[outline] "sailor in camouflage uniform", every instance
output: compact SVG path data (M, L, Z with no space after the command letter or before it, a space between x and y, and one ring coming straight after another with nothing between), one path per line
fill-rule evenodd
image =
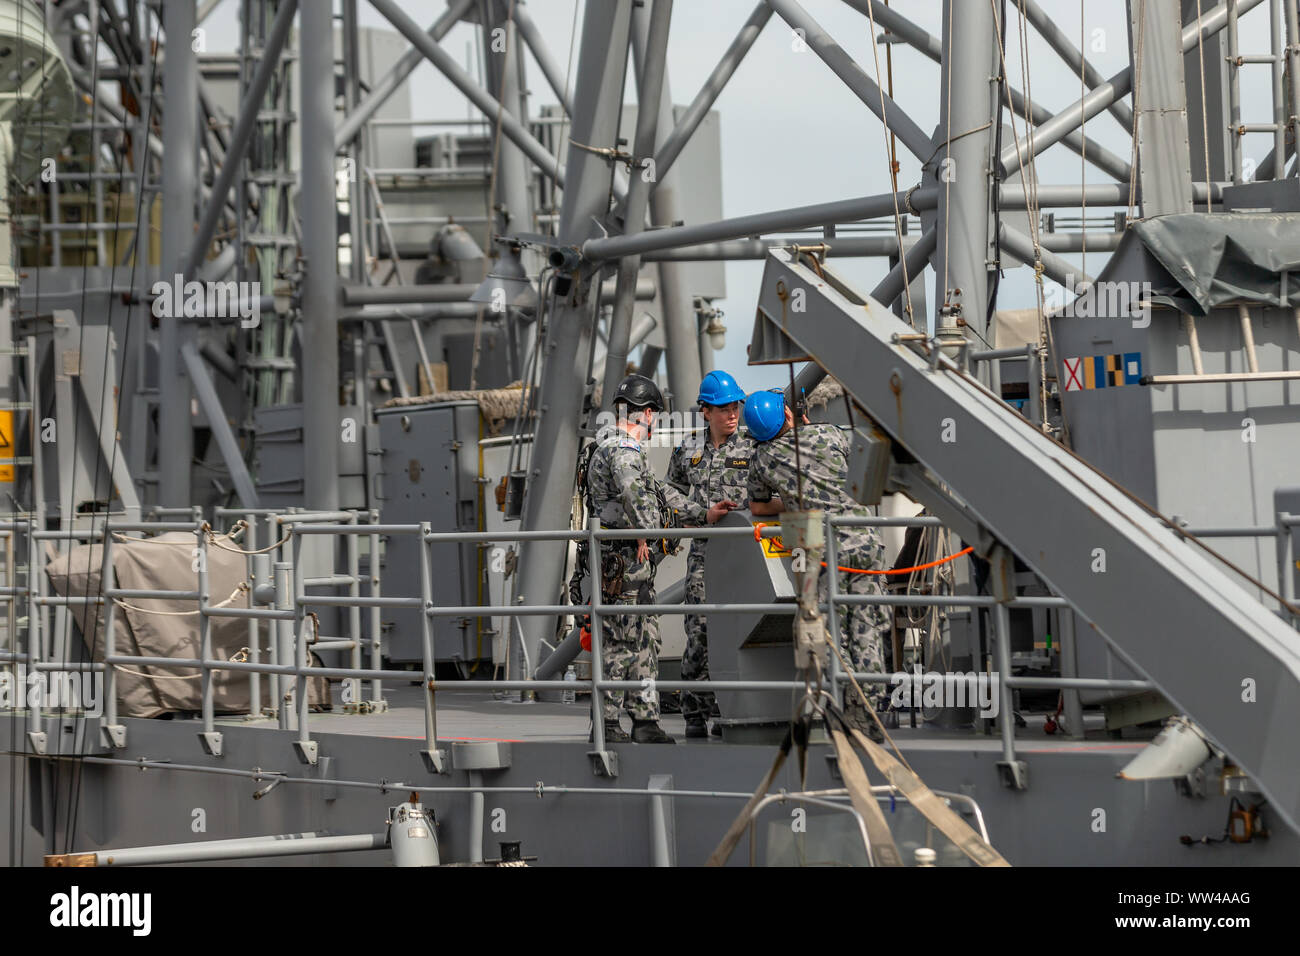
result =
M721 509L744 507L747 500L747 482L754 444L747 433L738 428L740 412L745 394L730 374L714 370L703 379L697 401L708 426L687 436L674 451L669 464L666 481L699 506L715 505ZM686 642L681 663L681 675L684 680L708 680L706 617L688 613L684 619ZM707 736L706 721L715 708L715 695L710 690L697 693L685 691L681 698L687 738ZM704 603L704 572L707 540L694 538L688 556L685 600L687 604ZM720 726L715 723L713 732L720 735Z
M603 439L592 455L586 479L593 520L605 528L661 528L685 522L698 523L717 520L726 509L709 510L659 482L649 467L643 443L650 438L655 415L664 408L661 392L651 379L633 374L622 380L612 402L619 419L615 433ZM602 543L600 584L607 605L655 604L654 578L657 565L666 552L664 539L610 540ZM602 616L602 667L606 680L657 680L659 640L657 616L612 613ZM642 690L604 691L603 716L607 742L675 743L658 725L660 711L657 691L651 685ZM622 708L632 715L633 729L630 739L619 723Z
M751 513L757 516L778 514L785 509L824 510L843 516L866 517L870 514L844 491L848 475L849 440L835 424L811 424L802 414L796 451L793 411L786 406L782 392L751 393L745 404L745 420L756 443L748 485ZM839 606L840 645L856 672L884 673L883 640L889 632L889 619L882 605ZM842 528L837 531L838 566L877 571L884 566L884 545L874 528ZM836 586L839 594L883 594L882 576L840 571ZM877 739L881 735L878 726L865 715L851 687L844 695L846 716ZM879 713L886 709L888 697L882 693L883 685L862 686ZM826 602L828 590L828 569L824 566L819 577L819 599Z

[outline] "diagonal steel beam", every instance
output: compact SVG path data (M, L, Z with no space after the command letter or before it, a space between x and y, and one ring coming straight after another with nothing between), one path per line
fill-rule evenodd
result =
M1082 53L1056 24L1034 0L1016 0L1021 4L1026 18L1043 39L1074 72L1076 76L1082 71L1086 86L1095 88L1105 82L1099 71L1089 63ZM1118 101L1109 105L1108 110L1124 129L1131 132L1134 118L1133 110L1126 104Z
M915 282L917 278L928 265L937 246L938 230L936 226L926 231L921 237L905 254L903 259L889 271L882 281L871 291L870 298L890 306L902 295L908 281ZM809 395L827 376L827 371L815 362L810 362L801 370L792 386L787 387L785 393L787 402L793 404L795 396L800 394Z
M338 127L335 136L335 150L340 150L356 136L362 127L388 100L424 58L424 54L413 44L397 61L390 70L373 85L370 91L349 113ZM474 4L474 0L450 0L447 9L429 29L426 34L436 43L441 40Z
M769 255L758 298L759 320L782 330L798 351L816 357L891 438L951 489L1000 544L1005 544L1183 712L1188 713L1261 788L1275 810L1294 829L1300 824L1300 762L1294 758L1294 728L1300 725L1300 650L1295 631L1201 550L1175 534L1165 521L1127 496L1099 472L1047 436L951 362L939 357L938 365L894 337L914 332L881 303L850 301L833 284L779 250ZM796 289L806 289L803 312L786 308ZM1016 489L1033 489L1033 508ZM1247 680L1254 693L1247 703L1242 690Z
M898 104L882 92L879 86L857 63L795 0L768 0L770 6L794 29L800 31L804 43L817 54L848 87L899 139L922 162L929 160L933 151L933 141Z
M1085 157L1090 164L1121 182L1127 183L1132 174L1132 164L1090 137L1086 137L1077 129L1064 136L1061 142L1075 153ZM1023 118L1027 110L1034 127L1041 126L1051 120L1056 114L1052 111L1028 99L1018 90L1008 84L1007 90L1012 106L1018 117Z
M1090 284L1093 280L1073 264L1046 248L1041 241L1037 257L1031 237L1009 226L1004 221L1000 228L998 238L1000 248L1024 264L1033 266L1036 260L1042 263L1044 273L1072 293L1082 292L1085 284Z
M869 11L879 25L936 63L942 63L942 45L939 39L904 17L895 10L873 0L845 0L846 4L866 15ZM1097 168L1120 181L1127 182L1131 175L1131 164L1092 138L1084 137L1078 130L1067 133L1062 142ZM1045 123L1055 115L1053 111L1027 99L1021 91L1008 83L1007 87L1013 108L1019 117L1023 117L1028 109L1030 119L1036 126Z
M242 505L253 508L260 507L254 483L247 469L237 441L195 341L191 340L180 345L180 353L194 387L196 397L207 418Z
M221 4L223 0L202 0L197 12L196 19L196 24L202 24Z
M457 64L454 59L411 19L394 0L371 0L371 5L400 32L489 119L493 121L500 117L501 133L509 139L548 176L560 185L564 186L564 170L547 148L534 138L523 123L519 121ZM612 144L591 144L598 146L612 146Z
M1037 155L1064 138L1109 105L1132 91L1132 67L1119 72L1079 100L1062 110L1054 118L1034 129L1032 154L1027 141L1005 147L999 159L1005 175L1009 176L1033 155ZM1229 2L1224 2L1205 14L1199 32L1194 21L1182 30L1182 52L1187 53L1198 44L1198 33L1202 39L1215 35L1227 26ZM1236 6L1239 17L1265 0L1231 0Z
M271 26L264 49L231 133L231 138L191 246L184 274L192 276L206 257L208 248L226 206L226 200L247 150L270 82L279 66L279 57L289 35L298 5L297 0L285 0Z
M560 70L536 25L523 2L517 2L514 9L514 20L519 33L532 54L534 59L556 96L566 115L571 117L573 112L572 97L566 86L564 75Z
M771 16L772 8L763 0L756 7L674 127L655 155L656 178L661 182L749 51Z
M899 209L905 209L909 192L901 191L896 194L889 193L756 214L702 224L663 228L639 234L590 239L581 246L583 258L593 261L690 245L859 220L881 216L893 216L896 201ZM933 203L936 190L928 189L913 192L912 201L914 208L921 208L926 202Z

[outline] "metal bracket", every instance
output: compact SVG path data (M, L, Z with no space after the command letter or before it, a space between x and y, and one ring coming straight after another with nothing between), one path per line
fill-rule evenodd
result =
M43 755L47 753L47 747L48 737L46 732L42 731L36 731L34 732L28 732L28 739L32 750L37 754Z
M617 752L610 750L587 752L592 764L593 772L596 776L601 776L609 778L617 778L619 770Z
M116 749L124 749L126 744L126 729L124 725L101 725L101 739L104 745Z
M205 753L211 756L222 756L222 747L223 735L219 732L199 732L198 737Z
M309 740L305 741L293 741L293 745L300 761L304 764L314 766L317 764L318 754L318 742Z
M444 774L448 773L450 769L447 752L444 748L434 750L424 750L420 752L428 773Z
M388 702L385 700L375 702L369 701L362 701L345 704L343 706L343 713L351 715L368 715L380 713L384 713L388 711Z
M1207 781L1204 766L1200 766L1185 776L1174 781L1177 790L1183 797L1202 799L1207 798Z
M1028 764L1020 759L1015 761L999 761L996 765L1003 785L1008 788L1021 791L1028 790Z

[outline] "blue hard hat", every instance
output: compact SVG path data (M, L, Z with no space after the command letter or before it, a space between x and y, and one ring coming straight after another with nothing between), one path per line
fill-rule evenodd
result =
M745 394L732 376L724 371L710 371L702 380L697 401L700 405L721 406L745 400Z
M745 424L754 439L761 442L770 440L780 432L785 422L785 405L784 396L781 392L759 391L751 394L746 398L743 410L743 416Z

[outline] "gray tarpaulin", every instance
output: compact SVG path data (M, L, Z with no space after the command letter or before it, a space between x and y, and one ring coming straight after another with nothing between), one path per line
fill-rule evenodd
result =
M150 656L194 659L200 657L199 620L193 600L133 599L119 605L115 619L116 651L123 656ZM115 586L122 589L196 591L198 577L193 567L196 539L193 533L175 532L144 539L115 539L113 547ZM120 665L117 677L120 716L152 717L169 712L201 709L201 681L195 668L165 669L142 665ZM102 544L77 546L47 562L46 571L57 595L101 594ZM212 605L228 601L230 607L249 607L248 592L237 589L246 578L246 557L217 547L208 548L209 591ZM247 713L250 703L247 672L214 671L214 708L219 713ZM249 644L247 619L212 618L213 657L229 660ZM104 607L80 605L72 610L88 648L97 662L104 657ZM320 678L308 682L310 704L329 703L328 682ZM266 623L261 621L259 641L264 661L269 659Z
M1207 315L1212 309L1225 303L1241 301L1273 306L1300 307L1300 213L1190 213L1158 217L1135 223L1133 230L1146 249L1168 272L1180 288L1158 290L1151 300L1196 315Z

